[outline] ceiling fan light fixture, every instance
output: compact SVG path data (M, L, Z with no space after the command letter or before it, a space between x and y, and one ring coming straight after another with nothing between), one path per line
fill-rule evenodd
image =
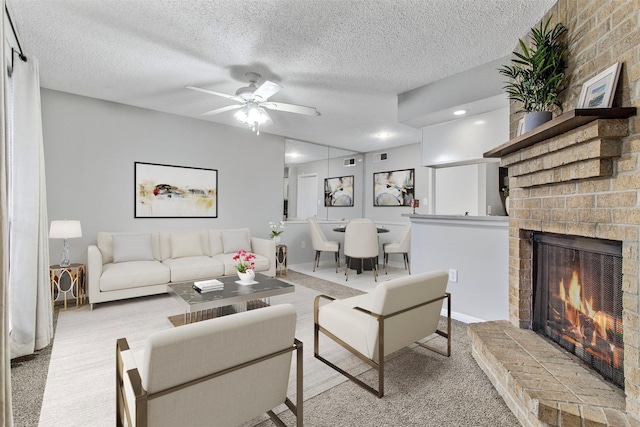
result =
M234 115L235 118L242 123L250 127L259 135L259 130L260 126L266 126L273 123L270 117L262 107L257 106L257 104L250 102L244 107L236 112Z

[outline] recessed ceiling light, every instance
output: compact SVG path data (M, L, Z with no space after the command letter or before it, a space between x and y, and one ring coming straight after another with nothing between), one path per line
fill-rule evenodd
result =
M458 116L466 114L466 110L458 110L453 112L454 115Z
M391 137L391 133L387 132L379 132L381 133L377 133L376 136L377 137L381 139L386 139L390 137Z
M475 123L473 124L478 125L483 125L487 122L484 120L477 120L473 122Z

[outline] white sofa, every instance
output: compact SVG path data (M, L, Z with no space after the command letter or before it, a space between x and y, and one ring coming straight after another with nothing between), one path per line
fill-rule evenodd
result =
M236 274L237 261L233 260L236 250L243 249L256 255L255 270L274 278L276 269L275 243L268 239L252 237L248 228L219 230L213 229L177 232L146 232L124 233L100 232L97 237L97 244L88 246L87 274L88 298L92 308L97 303L163 293L167 292L167 284L212 278Z

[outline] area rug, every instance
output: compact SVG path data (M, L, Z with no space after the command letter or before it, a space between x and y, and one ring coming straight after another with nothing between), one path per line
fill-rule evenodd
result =
M40 416L39 426L112 426L115 421L115 343L118 338L126 337L133 351L143 348L145 339L153 332L173 327L167 317L181 312L181 306L169 294L101 304L91 311L88 305L76 310L64 311L59 314ZM362 292L291 271L289 277L281 278L296 285L296 292L271 298L271 304L291 303L297 308L297 322L296 337L304 343L304 399L308 399L345 381L344 377L313 358L313 298L322 292L341 298L356 295ZM363 372L369 368L359 364L356 359L338 350L335 358L357 373ZM292 376L290 395L296 395Z

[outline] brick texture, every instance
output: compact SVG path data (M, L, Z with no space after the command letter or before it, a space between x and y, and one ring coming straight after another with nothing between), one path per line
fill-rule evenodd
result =
M519 400L512 396L504 399L519 410L516 414L524 425L599 426L619 425L630 426L640 425L640 335L639 294L640 176L640 115L623 120L598 120L501 158L501 164L509 169L510 196L509 303L510 324L517 328L531 328L531 270L532 250L528 239L533 230L622 241L623 265L625 372L625 405L621 408L604 399L601 404L592 406L574 402L570 399L556 399L556 391L548 390L546 394L530 391L520 383ZM561 22L568 28L567 85L561 99L565 110L576 108L583 83L617 62L623 65L613 101L613 107L640 106L640 0L559 0L547 14L553 16L552 22ZM522 113L517 112L522 106L512 100L510 120L511 135L515 136ZM498 389L509 391L506 383ZM526 420L517 415L527 413Z

